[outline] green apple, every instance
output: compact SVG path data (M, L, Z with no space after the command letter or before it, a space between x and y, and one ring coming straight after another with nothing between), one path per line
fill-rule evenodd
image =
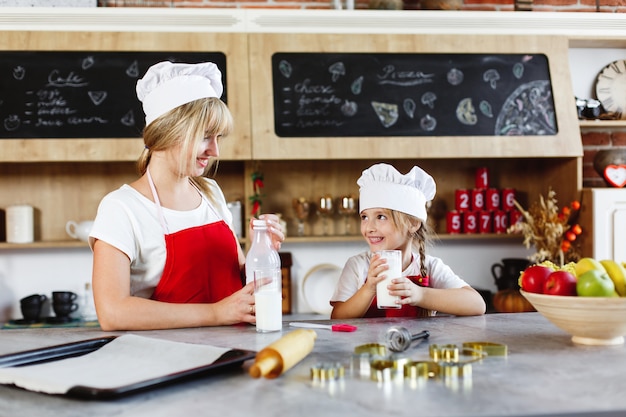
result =
M600 270L593 269L585 272L577 278L576 291L579 296L596 297L614 297L618 296L615 290L615 285L607 273Z

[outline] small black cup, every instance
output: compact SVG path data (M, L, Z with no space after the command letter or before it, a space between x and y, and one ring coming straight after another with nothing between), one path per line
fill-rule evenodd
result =
M57 304L58 303L63 304L67 304L71 303L76 300L77 296L77 294L73 292L69 291L56 291L52 293L52 298L53 304Z
M24 320L29 321L38 321L40 316L42 307L47 298L45 295L35 294L22 298L20 301L20 305Z
M57 317L62 318L68 317L72 312L76 311L79 307L77 303L70 302L68 303L62 303L56 302L58 303L53 303L53 309Z
M69 291L56 291L52 293L52 305L55 315L59 318L68 318L70 314L78 309L79 305L74 302L77 298L77 294L73 292Z

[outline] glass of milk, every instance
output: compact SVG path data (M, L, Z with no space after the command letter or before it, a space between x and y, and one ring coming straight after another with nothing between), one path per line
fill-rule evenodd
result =
M391 282L392 279L402 277L402 252L399 250L384 250L376 252L382 258L386 259L389 269L383 272L388 277L377 284L377 307L380 309L400 309L402 305L396 304L396 300L400 300L398 296L391 296L387 287Z
M270 332L282 330L282 274L280 268L267 268L263 269L258 269L254 270L254 285L256 328L257 332Z

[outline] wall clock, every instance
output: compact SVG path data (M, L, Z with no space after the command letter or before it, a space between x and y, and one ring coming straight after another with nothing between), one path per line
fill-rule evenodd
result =
M612 62L603 68L598 75L596 81L596 96L606 111L618 113L620 118L626 118L626 60L618 60Z

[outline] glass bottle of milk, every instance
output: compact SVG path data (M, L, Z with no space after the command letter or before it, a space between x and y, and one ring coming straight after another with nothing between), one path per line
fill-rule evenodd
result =
M256 328L258 332L267 332L278 331L282 329L282 276L280 258L277 251L273 248L265 220L253 220L253 235L252 244L246 258L245 268L246 272L246 283L254 282Z

